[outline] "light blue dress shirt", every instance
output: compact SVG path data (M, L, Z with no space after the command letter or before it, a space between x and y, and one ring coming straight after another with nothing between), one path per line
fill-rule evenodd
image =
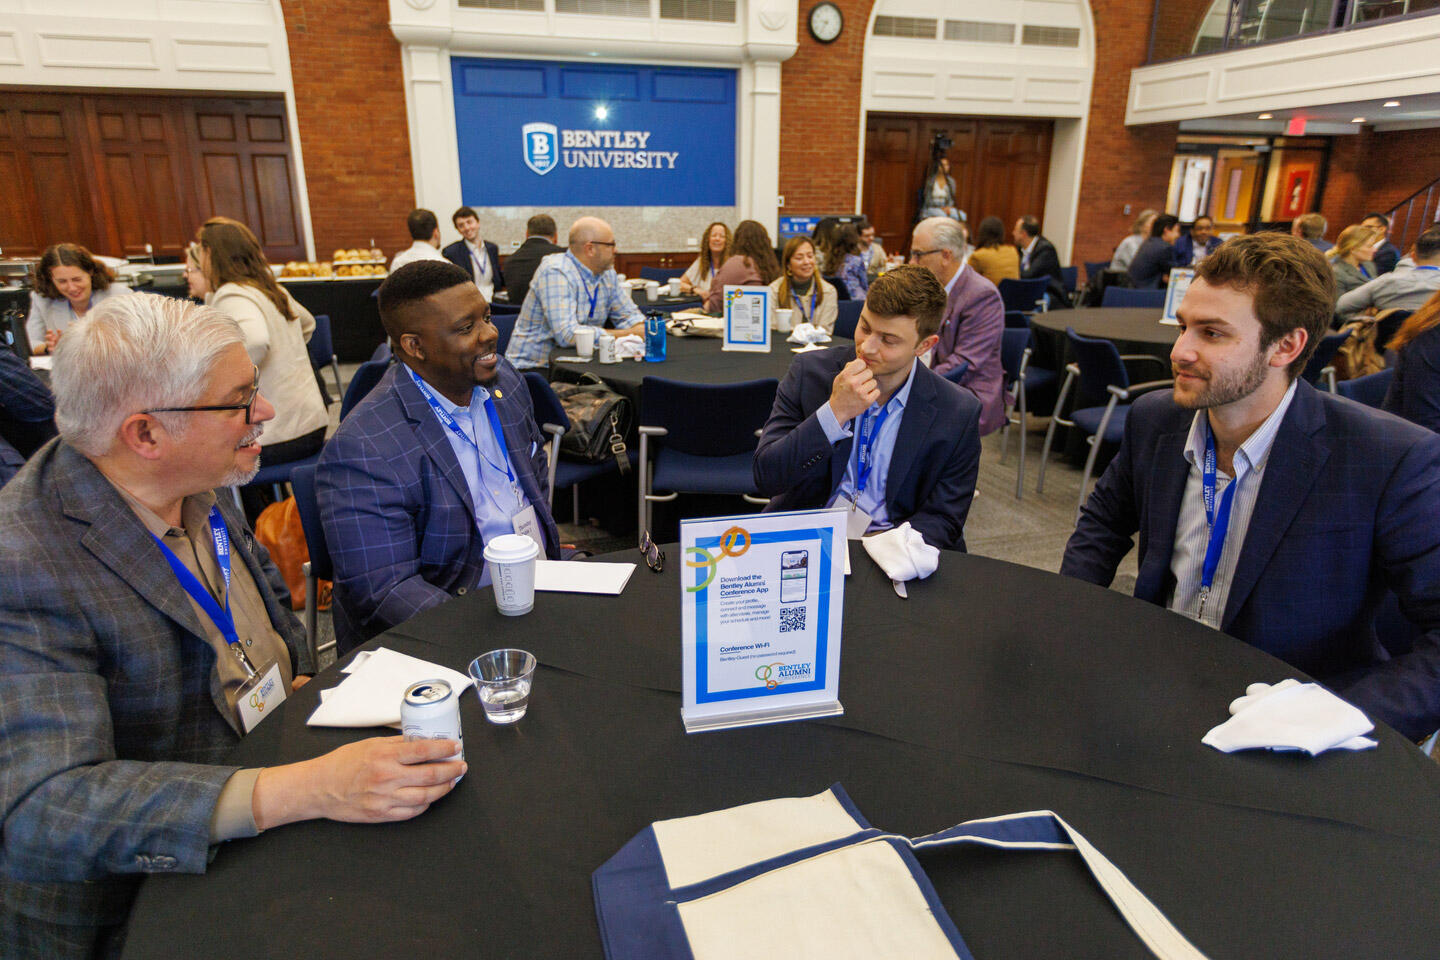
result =
M873 465L865 488L856 498L854 493L858 484L859 442L853 444L844 476L827 506L833 507L842 500L849 500L854 496L856 505L873 519L868 531L886 530L893 526L888 515L885 496L889 470L895 444L918 364L918 359L913 362L909 376L886 404L887 414L872 442L871 461ZM816 415L831 445L855 434L851 427L856 421L841 426L828 402L820 407ZM861 417L878 416L880 408L873 404Z
M438 391L425 384L420 389L429 394L479 448L480 454L451 430L436 416L463 471L475 510L477 526L484 543L498 536L514 533L512 518L530 503L516 480L512 482L504 467L509 465L511 474L515 473L513 462L508 461L496 437L485 408L489 393L484 387L475 386L469 407L456 406ZM478 585L484 586L490 583L488 564Z
M571 252L546 255L537 269L515 325L506 354L507 359L519 370L549 367L549 353L555 348L574 346L574 330L581 324L602 327L608 319L617 328L644 322L644 317L627 288L620 287L615 269L608 269L598 276L585 267Z

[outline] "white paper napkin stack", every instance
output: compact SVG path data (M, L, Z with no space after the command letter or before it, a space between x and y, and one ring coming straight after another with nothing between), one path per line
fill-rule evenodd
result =
M400 722L401 701L409 685L425 680L440 679L448 681L459 694L474 684L471 678L448 668L384 648L359 654L346 670L349 676L337 686L321 691L321 703L306 722L312 726L346 727L397 726Z
M1225 753L1248 749L1268 749L1280 751L1302 750L1314 756L1331 749L1362 750L1377 747L1377 741L1362 735L1374 730L1374 725L1364 713L1318 684L1289 679L1274 685L1255 683L1247 687L1246 695L1232 702L1229 708L1232 718L1206 733L1202 742Z
M899 526L879 534L864 537L861 542L869 554L892 581L901 582L929 577L938 568L939 550L925 542L920 533L912 528L908 521Z
M787 339L791 343L805 345L827 343L831 342L831 337L822 327L806 322L802 322L795 325Z
M615 342L617 359L643 359L645 355L645 343L644 338L638 335L631 334L616 338Z

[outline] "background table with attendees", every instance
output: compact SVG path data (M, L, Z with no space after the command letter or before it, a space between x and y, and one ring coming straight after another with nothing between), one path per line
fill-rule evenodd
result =
M125 958L254 957L253 919L264 917L267 943L304 943L311 958L427 955L600 957L589 874L651 822L774 797L811 795L839 781L875 825L914 836L978 817L1038 809L1055 810L1106 854L1209 957L1428 956L1440 935L1433 899L1440 882L1440 770L1394 731L1380 729L1378 750L1307 757L1259 752L1224 755L1200 743L1248 684L1297 674L1266 654L1160 608L1077 581L991 559L946 552L931 579L912 582L905 601L858 547L846 586L840 718L689 735L680 724L679 549L670 544L663 574L638 567L620 598L541 593L530 616L501 618L487 589L428 611L373 642L463 671L471 658L502 643L532 650L541 662L527 716L512 729L487 725L473 694L461 699L469 772L457 789L416 820L374 828L314 820L226 848L202 876L153 876L141 891L131 922ZM942 901L977 957L1149 957L1071 853L968 851L921 857ZM309 728L304 721L339 675L334 667L296 694L234 751L233 762L259 766L312 756L359 737L362 731ZM639 560L634 551L600 559Z

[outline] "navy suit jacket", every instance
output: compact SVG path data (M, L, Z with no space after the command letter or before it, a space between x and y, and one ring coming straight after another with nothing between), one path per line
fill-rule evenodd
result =
M940 548L964 550L963 527L974 493L980 450L979 422L981 407L975 397L921 365L917 368L894 447L886 483L886 507L892 524L908 521L930 544ZM840 485L854 445L851 437L831 445L815 414L829 399L835 375L856 356L853 347L841 346L798 355L779 387L774 406L760 438L754 461L754 479L760 494L771 498L766 511L823 508Z
M1174 245L1175 255L1175 266L1186 267L1190 266L1194 258L1195 250L1195 242L1192 234L1186 233L1179 238ZM1206 256L1214 252L1221 242L1220 238L1212 235L1205 245L1204 252Z
M431 607L475 588L483 573L483 545L468 484L442 425L402 364L392 365L375 389L355 408L326 445L316 472L317 498L334 569L335 629L341 653ZM544 437L534 419L529 392L521 376L502 358L492 390L511 464L542 528L548 557L558 559L558 534L548 504L548 465Z
M445 246L441 252L445 258L466 271L467 275L473 276L472 256L468 247L462 239ZM490 264L491 275L494 279L494 290L501 290L506 288L504 277L500 267L497 244L481 240Z
M1440 436L1400 419L1300 384L1274 440L1222 618L1221 629L1321 680L1375 718L1416 739L1440 727L1440 483ZM1178 407L1168 393L1151 393L1137 400L1127 420L1123 444L1085 505L1065 553L1061 573L1107 586L1138 530L1141 549L1135 597L1163 605L1175 588L1170 566L1179 511L1190 467L1182 454L1195 412ZM1412 652L1391 658L1375 635L1375 612L1388 589L1398 595L1401 610L1420 632Z

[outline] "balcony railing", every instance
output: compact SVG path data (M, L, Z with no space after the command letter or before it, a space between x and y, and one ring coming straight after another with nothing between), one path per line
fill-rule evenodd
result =
M1166 61L1344 30L1440 11L1440 0L1155 0L1148 62Z

